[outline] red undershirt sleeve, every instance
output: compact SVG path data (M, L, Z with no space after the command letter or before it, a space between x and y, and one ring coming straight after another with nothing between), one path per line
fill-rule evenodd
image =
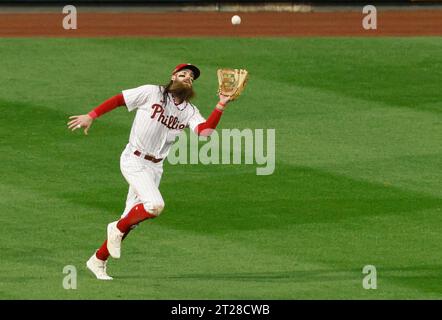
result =
M221 111L216 108L215 108L210 115L208 119L204 122L199 124L195 129L196 134L200 135L201 136L210 136L217 125L218 124L223 113L223 111Z
M111 98L110 98L88 113L88 115L92 117L94 119L120 106L125 106L126 104L122 93L121 93L117 95Z

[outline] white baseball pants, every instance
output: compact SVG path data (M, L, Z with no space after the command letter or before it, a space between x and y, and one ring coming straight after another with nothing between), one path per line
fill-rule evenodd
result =
M156 216L160 214L164 207L164 202L161 194L159 190L159 186L163 170L163 161L156 163L144 159L144 154L140 157L134 154L135 149L128 143L120 158L120 168L123 175L129 185L129 189L126 202L126 207L121 217L125 217L134 206L141 203L146 211Z

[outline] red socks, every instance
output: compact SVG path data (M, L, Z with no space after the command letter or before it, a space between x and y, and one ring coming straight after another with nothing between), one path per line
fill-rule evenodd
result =
M107 240L105 240L101 247L97 250L96 255L97 258L104 261L108 259L109 255L110 255L107 248ZM125 239L128 234L129 234L131 229L129 229L129 231L125 233L122 239L123 240Z
M155 218L156 216L149 213L145 210L143 205L141 204L137 204L139 205L134 206L124 218L120 219L118 223L117 224L117 228L123 233L125 233L129 231L131 226L135 225L147 219L151 218Z
M101 260L106 261L110 255L107 248L107 240L105 240L101 247L97 250L96 255L97 258Z
M128 235L130 231L132 226L137 224L147 219L151 218L155 218L156 216L149 213L145 210L143 204L139 204L134 206L126 216L118 221L117 228L124 234L123 239ZM107 239L98 250L96 253L97 258L104 261L108 259L109 255L110 255L107 248Z

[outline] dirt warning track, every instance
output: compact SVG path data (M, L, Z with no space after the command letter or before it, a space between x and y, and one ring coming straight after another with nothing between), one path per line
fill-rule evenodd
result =
M273 36L291 37L302 36L408 36L429 35L438 36L442 35L442 10L426 10L410 11L378 11L376 30L365 30L362 26L362 20L364 16L361 12L326 12L292 13L259 12L255 13L241 13L242 23L234 27L230 22L232 13L206 12L195 12L135 13L131 12L123 13L108 13L78 12L76 30L64 30L62 22L65 16L61 13L0 13L0 37L32 37L36 36L61 37L137 36L172 37L215 36L236 36L240 37Z

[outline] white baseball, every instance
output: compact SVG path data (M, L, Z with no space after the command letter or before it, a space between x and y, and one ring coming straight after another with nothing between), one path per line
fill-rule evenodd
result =
M78 129L82 127L81 126L80 124L78 125L77 126Z
M241 23L241 19L240 16L236 15L234 15L233 17L232 15L231 22L234 25L239 25Z

